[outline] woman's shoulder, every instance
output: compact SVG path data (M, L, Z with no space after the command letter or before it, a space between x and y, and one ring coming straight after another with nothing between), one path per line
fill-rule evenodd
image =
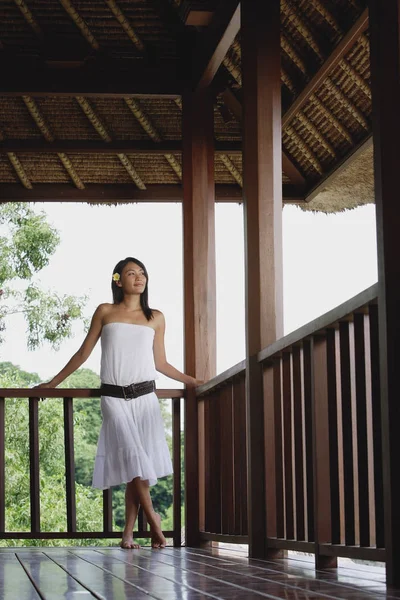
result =
M99 317L103 317L109 313L111 312L114 307L114 305L110 303L101 303L96 309L94 314Z
M165 319L163 313L159 310L151 308L153 316L154 324L157 326L165 322Z

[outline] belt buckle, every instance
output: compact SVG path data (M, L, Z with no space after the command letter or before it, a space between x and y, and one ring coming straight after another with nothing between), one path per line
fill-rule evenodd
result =
M133 399L137 397L135 386L135 384L130 384L127 386L121 386L122 388L124 399L126 401Z

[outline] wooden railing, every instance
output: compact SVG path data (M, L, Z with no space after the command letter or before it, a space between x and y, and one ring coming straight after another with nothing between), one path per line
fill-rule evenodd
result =
M101 394L99 389L40 389L40 396L47 398L59 398L63 403L65 466L66 517L67 531L41 531L40 498L39 414L40 406L40 399L32 397L33 389L0 389L0 539L62 539L95 538L121 538L121 532L113 530L112 489L103 491L103 531L77 531L75 480L73 398L98 398ZM5 416L6 398L29 398L30 500L31 532L12 531L6 531L5 512L6 501L5 494ZM171 390L165 389L156 391L159 399L172 399L172 455L174 473L173 486L173 531L163 531L166 538L172 538L175 546L181 546L181 400L184 396L184 390ZM138 531L134 532L136 538L150 538L150 532L141 509L138 516Z
M263 374L265 446L259 449L265 459L266 519L266 544L268 549L290 549L315 553L318 566L334 565L337 555L384 561L383 501L377 297L377 286L373 286L352 299L261 351L257 359ZM246 467L245 361L198 388L199 418L199 445L200 537L204 540L247 542Z

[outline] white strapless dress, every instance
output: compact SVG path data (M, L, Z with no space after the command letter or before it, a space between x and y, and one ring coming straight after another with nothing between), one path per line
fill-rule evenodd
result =
M92 484L95 488L104 489L128 482L137 477L149 481L150 486L156 484L158 478L171 474L173 470L169 451L166 441L163 421L157 395L153 392L134 399L128 400L105 396L101 396L101 407L103 419L99 437ZM148 326L116 322L103 326L101 337L102 356L100 377L102 382L121 386L157 379L153 352L154 330Z

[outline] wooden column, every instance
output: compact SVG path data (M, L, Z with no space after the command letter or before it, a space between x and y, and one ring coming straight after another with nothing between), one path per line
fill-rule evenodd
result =
M216 374L216 284L215 261L215 196L214 173L213 106L213 98L209 88L194 92L189 91L183 95L183 174L184 284L185 338L185 368L187 373L206 381ZM198 404L195 395L189 390L185 405L186 427L185 446L186 544L190 546L199 544L199 518L204 522L204 478L199 478L199 451L199 440L203 435L204 415L198 413Z
M241 6L242 71L243 83L243 159L245 235L246 291L247 414L248 418L248 480L250 557L263 557L266 553L266 509L263 450L264 446L263 392L261 371L255 357L257 352L283 335L282 278L282 206L281 119L280 42L280 0L264 2L257 0L246 0ZM274 402L272 397L266 401Z
M400 134L400 0L369 0L371 41L371 66L373 101L373 132L378 258L379 301L379 331L383 453L383 468L385 539L388 584L400 586L400 482L398 470L398 458L400 454L400 411L399 407L400 389L399 367L400 361L400 225L399 192L400 155L398 149Z

